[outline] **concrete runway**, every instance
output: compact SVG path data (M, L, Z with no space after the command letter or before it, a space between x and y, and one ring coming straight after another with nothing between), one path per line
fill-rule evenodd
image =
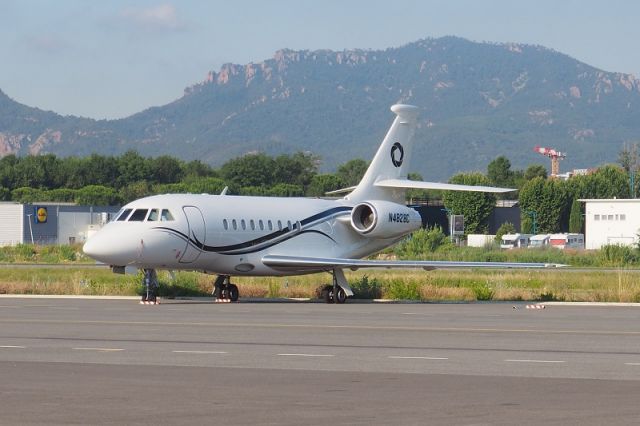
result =
M0 298L0 424L357 424L511 425L516 424L609 425L640 424L640 307L548 307L544 310L527 310L519 304L455 304L370 304L258 303L214 304L205 302L167 301L158 306L146 306L130 300L100 300Z

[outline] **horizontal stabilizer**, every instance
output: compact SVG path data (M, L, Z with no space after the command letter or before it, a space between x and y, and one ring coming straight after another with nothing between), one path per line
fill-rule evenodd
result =
M543 268L565 267L566 265L559 264L537 263L493 262L466 262L444 261L392 261L357 259L331 258L304 257L292 256L266 255L262 259L263 264L277 270L286 271L309 271L330 270L334 268L348 268L354 270L361 268L386 268L390 269L401 268L419 268L427 270L440 269L456 269L465 268L469 269L480 268L493 268L498 269L509 268L520 269Z
M349 193L353 191L357 186L351 186L349 187L340 189L324 193L326 194L324 195L336 195L340 194Z
M379 187L394 188L430 189L431 190L465 191L484 192L495 193L503 193L515 191L516 189L492 187L486 186L477 186L467 185L451 184L432 182L415 181L403 179L387 179L376 182L374 185Z

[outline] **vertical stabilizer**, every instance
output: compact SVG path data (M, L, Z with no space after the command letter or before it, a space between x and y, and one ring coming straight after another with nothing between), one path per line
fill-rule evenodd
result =
M417 123L418 107L409 105L396 104L390 108L397 116L374 157L364 176L353 192L348 195L346 199L358 202L366 200L385 200L403 203L405 196L405 188L390 188L374 186L377 181L392 179L406 179L408 174L413 145L413 138Z

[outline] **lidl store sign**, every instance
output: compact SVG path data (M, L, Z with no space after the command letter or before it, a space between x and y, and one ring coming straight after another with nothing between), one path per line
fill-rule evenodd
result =
M35 207L34 222L37 223L46 223L47 221L48 214L47 209L47 207Z

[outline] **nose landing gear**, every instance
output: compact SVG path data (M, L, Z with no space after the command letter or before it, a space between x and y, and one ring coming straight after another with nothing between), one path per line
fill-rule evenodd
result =
M227 301L234 302L238 301L239 296L239 292L238 287L230 282L230 276L226 275L219 275L216 279L214 283L213 294L217 301L221 301L222 302Z
M143 281L144 287L142 298L140 304L158 304L157 299L157 291L159 286L156 271L153 269L144 269L144 277Z

